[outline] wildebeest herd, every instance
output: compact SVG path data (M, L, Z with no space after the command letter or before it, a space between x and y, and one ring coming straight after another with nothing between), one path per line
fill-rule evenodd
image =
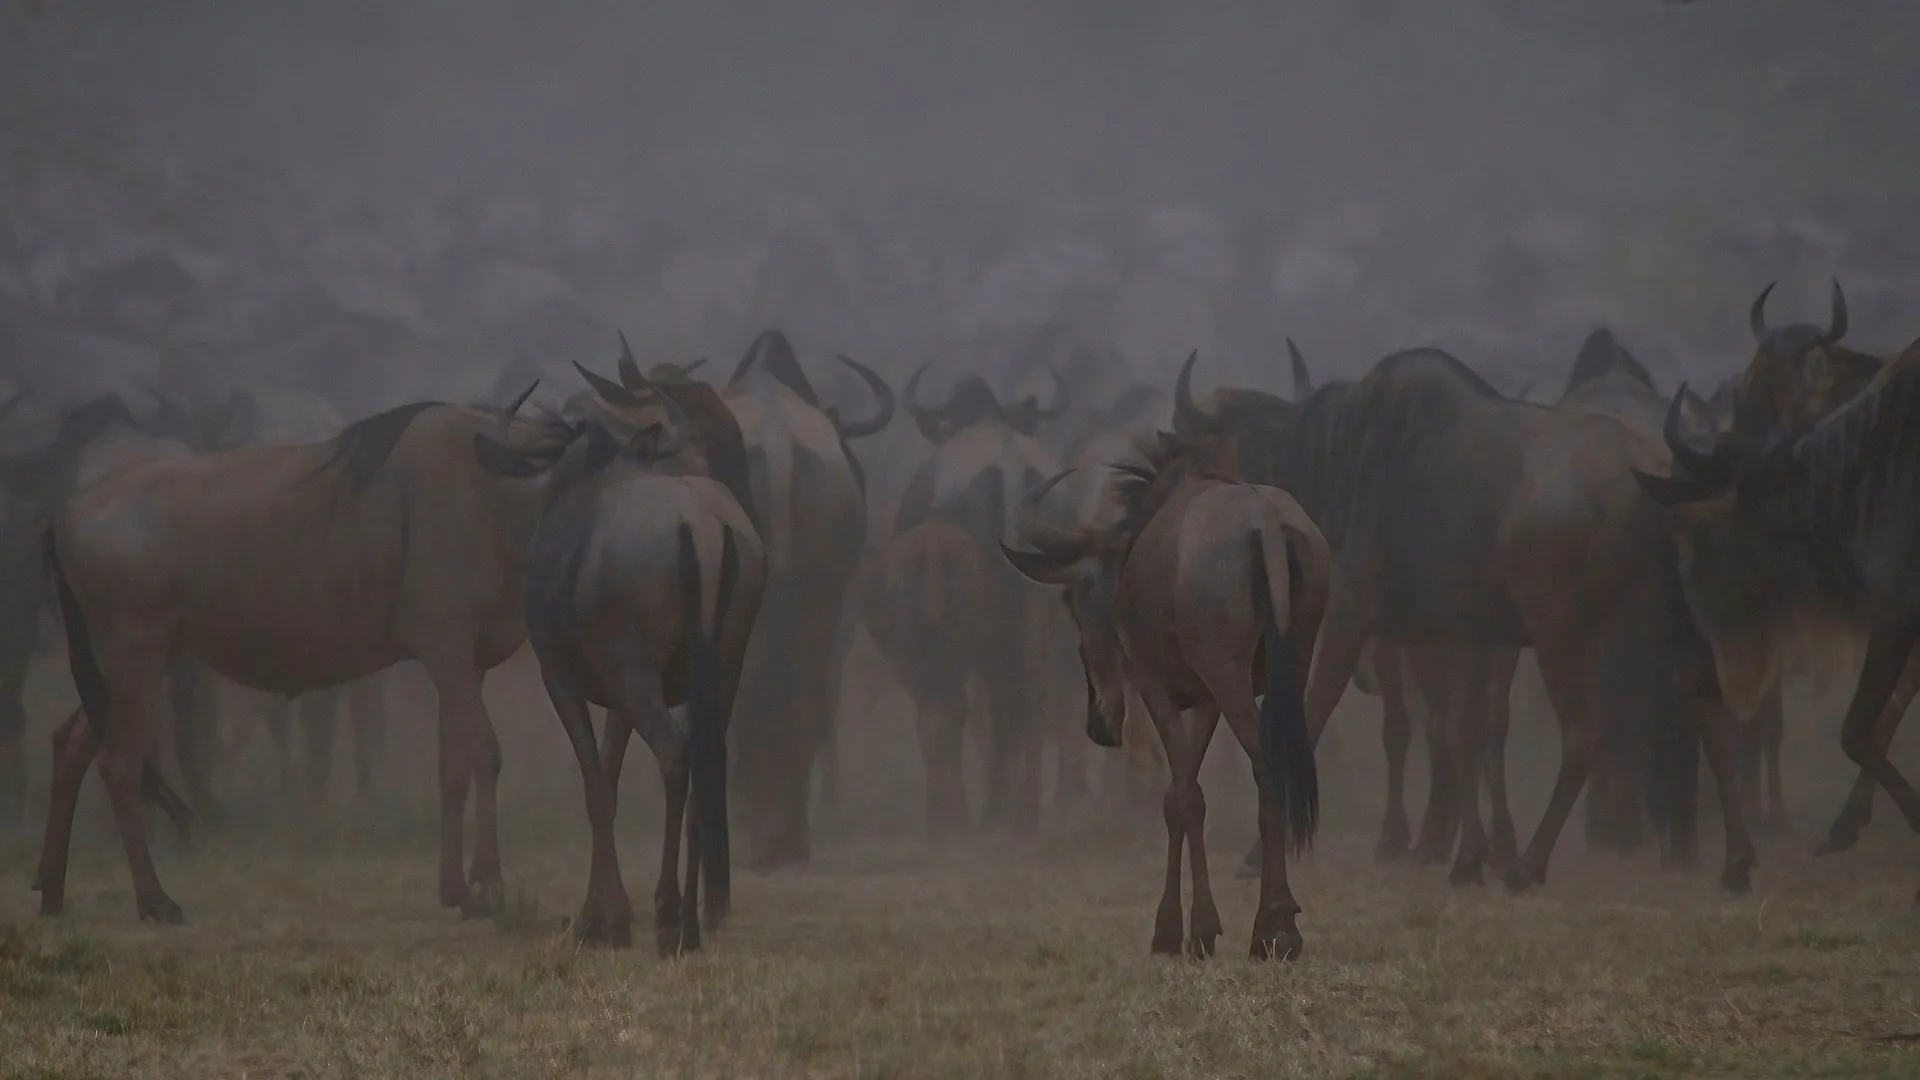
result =
M623 337L612 377L575 364L585 387L551 407L522 384L510 402L409 402L313 436L288 435L247 390L196 406L103 394L80 402L6 402L0 424L31 403L43 421L9 433L0 573L0 786L19 799L24 672L55 609L80 707L57 726L37 887L44 915L62 911L75 804L88 767L97 766L129 861L139 917L180 922L149 855L144 803L185 826L212 815L213 676L332 712L341 694L402 661L417 661L437 692L440 902L479 914L504 904L497 791L503 755L480 690L485 676L528 643L579 768L592 841L586 897L571 930L584 943L629 945L632 915L612 831L627 743L636 732L657 759L667 800L653 926L662 953L691 949L730 912L730 817L741 823L755 870L808 862L816 775L826 798L836 782L840 667L863 626L912 700L925 770L927 834L937 843L974 828L962 758L970 729L983 746L983 824L1021 834L1038 826L1049 749L1062 799L1087 785L1080 722L1051 693L1077 662L1085 692L1084 739L1165 774L1166 873L1151 949L1209 956L1223 930L1210 884L1199 764L1223 716L1260 790L1259 840L1242 870L1260 880L1250 956L1294 958L1303 946L1285 860L1311 843L1321 814L1315 746L1349 685L1382 698L1388 798L1377 855L1451 862L1451 881L1477 884L1490 868L1515 892L1537 886L1583 789L1592 840L1625 851L1652 829L1667 864L1692 861L1703 749L1726 837L1721 886L1745 891L1758 860L1748 828L1778 824L1782 678L1822 641L1867 643L1841 745L1862 771L1822 850L1851 847L1881 787L1920 830L1920 798L1885 753L1920 677L1920 342L1890 361L1846 348L1847 305L1836 283L1828 326L1770 326L1763 291L1750 311L1755 350L1743 372L1706 398L1682 384L1669 394L1608 330L1593 332L1552 405L1502 395L1462 359L1425 347L1388 355L1355 380L1318 385L1291 342L1292 398L1244 387L1196 393L1197 353L1170 380L1141 382L1095 342L1018 372L969 372L931 404L923 364L900 390L852 358L836 358L875 398L862 418L817 391L783 334L763 333L718 387L694 379L695 364L641 366ZM1531 648L1560 726L1561 762L1544 814L1523 848L1507 800L1508 696L1521 650ZM868 471L853 442L881 435L902 408L920 437L890 528L871 531ZM1416 698L1427 723L1433 784L1416 840L1402 795ZM364 700L356 745L363 768L380 747ZM1191 913L1182 913L1183 853L1192 874Z

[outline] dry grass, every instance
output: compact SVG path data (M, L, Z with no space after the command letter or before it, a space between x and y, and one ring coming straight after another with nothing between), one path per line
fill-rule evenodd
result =
M1142 828L1123 850L1091 855L1082 836L932 858L909 843L829 848L812 872L738 879L735 921L704 955L680 961L574 951L558 930L584 882L584 852L573 842L509 851L509 874L522 891L502 920L465 922L432 906L431 854L262 856L213 844L164 858L163 870L194 922L172 931L136 925L118 852L98 849L77 868L70 916L34 920L30 895L10 882L0 917L15 924L0 945L0 1077L658 1076L1908 1076L1920 1074L1920 1047L1869 1041L1875 1035L1920 1029L1920 920L1909 910L1913 861L1904 837L1879 832L1844 862L1816 863L1774 850L1755 898L1719 899L1707 874L1667 875L1570 850L1544 893L1516 900L1494 890L1452 891L1432 872L1371 867L1361 836L1337 837L1298 871L1309 954L1291 967L1242 960L1254 886L1223 882L1224 958L1201 964L1150 959L1145 953L1158 877L1157 837ZM650 853L632 844L625 867L642 908L651 888ZM1229 864L1245 837L1222 827L1214 862ZM32 847L19 842L6 854L17 868Z

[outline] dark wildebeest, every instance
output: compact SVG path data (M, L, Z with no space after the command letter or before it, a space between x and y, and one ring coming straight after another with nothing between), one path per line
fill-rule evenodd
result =
M1390 355L1354 384L1323 388L1297 407L1285 428L1239 450L1245 473L1273 479L1294 495L1327 535L1336 557L1329 614L1306 698L1316 737L1340 699L1367 642L1379 637L1394 645L1451 645L1492 651L1532 646L1561 727L1563 758L1552 796L1531 842L1505 875L1514 890L1544 881L1549 856L1612 723L1634 722L1681 728L1690 708L1675 669L1690 675L1708 663L1680 595L1673 551L1659 508L1643 497L1627 470L1659 460L1659 450L1613 418L1561 411L1504 399L1460 361L1438 350L1420 349ZM1461 840L1451 878L1476 881L1487 852L1478 805L1474 748L1481 746L1488 680L1482 663L1452 663L1428 696L1460 786ZM1729 779L1734 731L1721 710L1705 710L1709 755L1722 788L1727 840L1723 886L1744 889L1756 857Z
M1046 739L1046 719L1035 706L1039 687L1056 666L1049 662L1059 641L1058 610L993 554L1010 535L1021 492L1030 490L1058 470L1057 460L1043 446L1010 425L1002 405L984 379L972 375L961 380L942 406L924 406L916 399L925 364L909 380L904 404L934 451L911 477L899 503L893 535L900 535L936 516L966 531L982 555L989 583L979 602L992 625L981 635L989 652L975 663L983 673L987 715L985 822L1027 832L1038 826L1041 790L1040 758ZM917 642L912 647L939 648L939 642Z
M1882 367L1882 360L1840 345L1848 323L1844 294L1836 280L1833 285L1830 318L1826 329L1801 323L1771 329L1766 322L1763 309L1773 284L1759 293L1748 315L1757 348L1746 369L1725 390L1727 413L1724 440L1736 453L1753 457L1808 429L1811 424L1861 393ZM1777 745L1783 720L1778 682L1790 657L1766 658L1764 672L1726 673L1736 682L1764 681L1753 723L1767 733L1775 746L1768 763L1774 799L1778 801ZM1852 848L1870 817L1875 785L1863 767L1818 853L1832 854ZM1888 745L1920 685L1920 652L1916 652L1873 728L1882 746Z
M965 530L936 515L893 537L863 566L854 593L861 620L914 705L925 775L927 833L938 844L971 826L964 776L963 751L969 713L969 684L990 678L983 662L991 644L987 636L995 624L990 610L991 578L978 546Z
M1747 709L1776 676L1774 659L1809 637L1839 635L1867 641L1865 662L1842 726L1841 747L1896 803L1912 828L1920 832L1920 797L1888 759L1877 729L1920 640L1920 415L1920 341L1877 375L1861 393L1806 430L1754 454L1730 439L1708 454L1688 446L1670 424L1673 476L1637 474L1638 481L1673 514L1690 599L1713 644L1722 685L1736 711Z
M1261 889L1248 952L1253 959L1295 958L1302 949L1297 903L1286 882L1286 854L1310 844L1318 819L1318 782L1302 693L1328 594L1331 556L1325 537L1284 491L1239 483L1219 463L1217 446L1188 446L1169 435L1143 447L1142 460L1124 464L1115 491L1126 512L1112 527L1063 533L1029 529L1023 539L1032 551L1001 549L1006 560L1031 580L1062 587L1077 629L1088 698L1087 733L1098 745L1119 746L1129 685L1146 705L1173 772L1163 806L1168 841L1165 879L1151 947L1156 954L1182 952L1181 859L1183 842L1190 850L1194 908L1185 947L1194 957L1211 955L1223 927L1213 900L1204 845L1205 800L1197 777L1220 714L1251 761L1260 793L1259 830L1263 849ZM1182 710L1197 709L1195 724L1182 723Z
M540 517L529 549L525 593L527 628L550 698L568 736L581 773L593 842L587 895L572 934L585 943L630 946L632 910L618 866L613 830L619 775L628 738L636 730L658 760L666 797L662 861L655 896L655 935L663 956L700 945L699 883L707 881L706 927L715 929L730 905L725 743L729 718L765 576L765 554L745 511L724 485L704 475L685 475L673 460L688 442L691 424L671 393L656 394L666 420L619 438L597 420L585 421L558 460L530 458L479 433L473 437L481 466L500 477L545 478ZM646 381L624 371L620 409L633 410ZM597 748L588 703L607 707L606 749ZM678 881L681 826L691 786L692 813L685 815L687 857L684 895ZM667 710L686 704L684 727ZM736 467L746 468L735 434Z
M85 722L70 725L57 747L39 878L42 913L61 911L72 820L81 779L96 753L131 867L140 917L178 923L183 914L159 884L134 804L137 778L152 741L151 717L168 664L183 651L242 686L291 695L364 677L409 657L421 661L438 692L441 817L439 899L471 913L493 909L503 898L495 808L500 749L481 696L483 674L516 652L526 636L519 597L526 547L539 506L535 486L491 477L474 461L472 434L497 427L536 454L551 426L466 407L417 402L358 421L327 442L152 461L117 471L76 498L58 515L48 550ZM470 876L462 873L464 806L473 789L477 834Z
M1483 657L1470 647L1442 644L1398 645L1377 637L1366 644L1352 681L1356 689L1382 698L1382 738L1387 764L1386 808L1375 855L1380 862L1395 862L1411 851L1422 864L1444 863L1452 856L1459 819L1453 808L1458 783L1445 752L1438 711L1431 706L1449 693L1442 679L1457 670L1462 680L1478 678L1485 683L1487 737L1480 752L1491 795L1490 850L1495 866L1505 866L1515 858L1516 841L1504 785L1504 734L1507 728L1507 703L1518 650ZM1204 406L1195 400L1190 387L1197 352L1188 356L1175 385L1175 432L1232 436L1240 470L1251 482L1278 485L1276 441L1285 439L1302 403L1316 394L1313 380L1298 346L1287 340L1295 403L1259 390L1217 388ZM1429 798L1416 843L1408 829L1404 795L1405 767L1411 741L1413 686L1420 687L1425 698L1430 772ZM1256 843L1237 873L1250 878L1259 873L1259 848ZM1321 389L1327 394L1341 394L1349 383L1334 382Z
M874 416L850 421L819 399L784 335L770 329L755 339L719 394L736 418L747 448L752 499L748 507L768 556L768 580L741 687L735 779L742 793L741 810L752 848L750 865L763 871L808 861L811 849L809 808L814 760L832 740L838 676L851 634L842 608L865 548L867 531L865 477L848 441L877 434L892 420L895 394L877 374L843 356L835 357L867 382L880 402Z

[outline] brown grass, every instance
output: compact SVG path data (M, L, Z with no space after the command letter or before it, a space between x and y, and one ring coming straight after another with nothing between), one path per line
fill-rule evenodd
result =
M496 919L467 921L434 905L430 768L403 769L400 793L376 809L338 810L294 828L294 811L248 815L185 850L163 834L155 849L163 877L193 921L173 930L135 924L125 864L89 785L66 917L38 920L27 884L38 835L0 835L0 1078L243 1077L1439 1077L1920 1076L1920 1044L1873 1038L1920 1030L1920 918L1909 905L1920 871L1912 836L1882 819L1853 854L1814 862L1809 832L1764 844L1754 897L1725 899L1715 891L1718 825L1704 822L1701 869L1662 875L1652 855L1627 861L1585 853L1576 816L1543 891L1517 900L1496 888L1451 890L1440 870L1374 867L1369 856L1378 810L1377 728L1368 716L1335 730L1326 747L1330 832L1295 874L1308 954L1293 966L1243 960L1255 886L1228 879L1249 838L1245 763L1218 747L1209 767L1211 853L1227 932L1220 959L1192 964L1147 956L1163 844L1156 806L1133 817L1082 813L1034 841L990 843L935 859L916 840L910 725L853 726L846 809L827 818L813 869L767 877L736 873L735 920L699 956L664 963L646 947L618 954L576 952L560 930L585 885L585 825L551 715L524 702L524 724L502 702L509 909ZM623 867L638 910L649 910L658 812L650 760L640 754L622 804ZM1817 777L1791 777L1805 819L1830 808L1847 773L1823 758ZM1540 753L1515 754L1517 811L1530 830L1544 793ZM1832 748L1821 731L1796 736L1795 764ZM1515 743L1552 746L1551 730L1522 721ZM897 715L897 700L879 696L874 716Z

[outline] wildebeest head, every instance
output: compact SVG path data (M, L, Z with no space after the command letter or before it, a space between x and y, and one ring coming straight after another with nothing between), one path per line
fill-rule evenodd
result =
M671 396L662 394L658 398L662 419L631 432L616 433L596 417L574 422L551 416L517 424L516 413L534 387L530 388L503 413L493 434L474 434L475 457L486 472L501 479L538 480L545 484L545 497L550 503L603 476L618 462L635 467L655 467L679 454L687 445L692 426L685 412Z
M920 381L930 364L923 363L910 378L905 391L906 407L924 437L936 445L943 444L955 434L990 419L1007 422L1006 412L984 377L970 374L959 381L943 404L932 406L921 405L917 394Z
M1001 408L1002 417L1010 428L1025 436L1032 437L1043 423L1056 419L1064 413L1070 400L1067 382L1051 364L1042 364L1051 378L1054 389L1052 405L1042 406L1038 394L1030 394L1022 400Z
M156 406L144 416L134 415L129 418L130 427L147 437L178 442L194 453L215 453L234 449L252 440L256 434L259 420L259 407L251 395L241 390L233 390L224 401L188 409L156 388L149 386L148 391Z
M895 413L896 399L891 387L874 371L842 354L835 354L836 359L855 373L873 392L878 403L872 416L861 420L844 420L837 406L824 406L800 365L788 339L779 330L767 330L756 338L727 381L729 386L739 385L758 372L771 377L807 404L822 411L832 422L843 441L871 436L885 429Z
M1055 530L1034 524L1032 512L1049 491L1068 475L1069 470L1051 477L1021 499L1024 523L1020 537L1027 550L1016 549L1000 542L1000 551L1010 566L1032 582L1061 588L1062 600L1077 629L1079 653L1087 686L1087 734L1098 746L1119 747L1124 726L1126 701L1122 650L1112 611L1120 561L1115 555L1109 532L1097 529Z
M1775 284L1764 288L1750 307L1749 320L1757 350L1734 391L1733 422L1728 436L1746 451L1756 453L1811 424L1860 392L1880 368L1880 361L1840 345L1848 326L1847 303L1838 281L1832 285L1831 314L1826 329L1802 323L1770 329L1765 318L1764 305Z

